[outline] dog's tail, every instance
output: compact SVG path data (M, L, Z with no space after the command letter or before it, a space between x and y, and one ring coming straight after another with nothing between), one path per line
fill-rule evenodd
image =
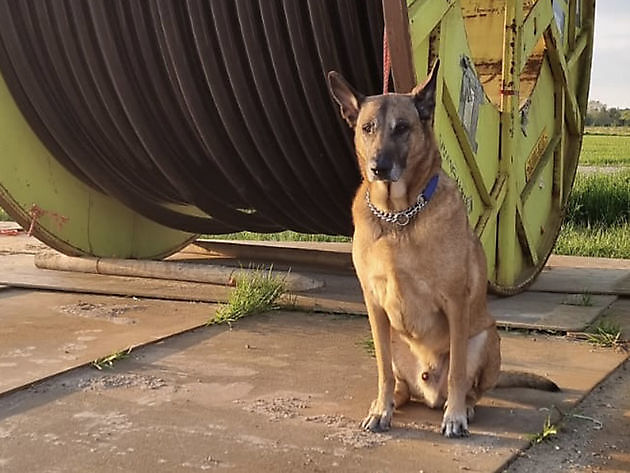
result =
M531 373L519 371L501 371L497 382L496 387L501 388L520 387L536 389L545 391L556 392L561 391L557 384L545 377Z

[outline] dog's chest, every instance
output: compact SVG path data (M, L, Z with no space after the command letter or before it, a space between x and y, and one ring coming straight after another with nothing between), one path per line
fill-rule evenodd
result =
M379 258L367 255L372 261L357 268L365 290L370 292L368 296L379 306L385 310L392 326L398 332L417 339L423 339L432 334L435 330L442 330L442 317L437 300L435 287L431 287L429 269L416 266L413 259L401 257L401 251L388 251L388 247L375 250Z

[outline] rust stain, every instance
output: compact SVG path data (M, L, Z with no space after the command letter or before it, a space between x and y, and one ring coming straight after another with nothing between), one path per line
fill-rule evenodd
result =
M28 214L31 216L31 223L27 234L31 236L34 228L39 219L45 216L49 217L52 221L57 227L58 231L61 231L63 227L69 220L69 218L58 213L54 211L46 210L40 207L36 204L32 204Z

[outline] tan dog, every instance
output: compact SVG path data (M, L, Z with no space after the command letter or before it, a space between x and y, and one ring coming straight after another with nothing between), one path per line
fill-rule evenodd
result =
M486 306L486 261L480 242L469 227L465 206L455 182L442 171L441 160L432 128L438 69L437 63L426 82L418 86L409 94L393 94L365 97L358 93L336 72L329 73L329 89L341 108L342 115L355 131L355 147L363 179L353 204L354 225L353 260L364 294L374 341L378 372L378 394L361 426L369 431L389 430L394 409L406 403L411 397L422 400L431 407L445 407L441 431L448 437L465 436L477 401L485 391L497 385L500 372L500 342L495 323ZM552 390L559 389L552 382L536 375L511 375L500 384L526 386Z

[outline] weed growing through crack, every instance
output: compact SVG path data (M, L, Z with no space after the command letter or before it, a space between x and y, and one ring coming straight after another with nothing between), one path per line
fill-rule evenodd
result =
M371 357L375 358L375 347L373 339L370 335L364 338L364 339L357 342L356 345L359 346L364 349L367 354Z
M103 370L103 368L113 368L115 362L119 361L128 357L132 350L130 346L128 349L115 352L107 356L92 361L91 366L99 370Z
M535 434L531 434L528 436L531 444L539 444L545 441L549 440L553 438L557 435L558 431L557 426L551 423L551 419L549 414L546 419L543 425L542 431Z
M592 299L592 295L589 293L582 293L584 294L580 294L579 299L578 301L580 306L585 306L589 307L593 305Z
M259 270L245 275L240 275L235 278L235 288L230 295L227 304L222 305L217 311L214 317L208 321L208 325L213 325L225 323L229 325L244 317L254 314L277 309L280 307L275 302L286 290L286 285L283 279L273 276L270 268L269 272L264 272Z
M562 301L562 304L567 305L589 307L593 306L592 294L588 293L589 292L585 292L580 294L574 294L567 297Z
M619 325L609 322L602 321L596 326L592 327L590 331L586 333L586 340L590 343L600 347L613 348L625 348L625 341L621 337L621 329Z

